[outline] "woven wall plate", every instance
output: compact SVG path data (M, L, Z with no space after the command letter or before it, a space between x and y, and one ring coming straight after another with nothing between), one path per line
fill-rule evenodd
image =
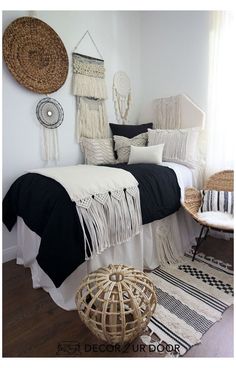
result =
M43 126L50 129L54 129L58 127L62 124L64 117L64 112L62 107L58 101L54 99L47 97L39 101L36 108L36 114L39 121Z
M65 82L68 72L68 56L63 43L55 31L48 25L44 22L36 18L28 17L21 17L12 22L6 29L3 36L3 56L8 68L18 82L22 85L34 92L45 94L57 91Z

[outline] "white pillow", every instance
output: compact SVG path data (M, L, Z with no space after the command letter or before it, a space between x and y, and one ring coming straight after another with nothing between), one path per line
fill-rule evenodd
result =
M144 147L132 146L131 144L130 154L128 164L147 163L157 164L161 164L162 162L162 156L163 152L164 144L159 144L161 145L157 145L148 147Z
M87 138L83 137L81 141L82 148L85 156L85 163L89 165L113 164L114 164L115 160L113 148L113 142L112 138L100 138L95 139L91 138Z
M182 164L192 167L196 164L197 159L196 158L197 145L200 129L198 128L191 128L187 129L181 129L165 130L157 129L153 130L148 128L148 146L164 143L165 145L163 152L163 161L169 161L176 162Z

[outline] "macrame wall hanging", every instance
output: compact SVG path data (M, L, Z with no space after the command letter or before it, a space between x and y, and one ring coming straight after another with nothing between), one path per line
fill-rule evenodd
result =
M122 71L118 71L114 76L113 81L113 98L115 111L117 122L123 124L127 123L128 119L128 114L130 109L131 99L131 87L129 78L126 73Z
M77 141L80 142L81 137L94 138L103 138L108 136L108 126L105 102L107 98L107 93L105 81L105 75L104 60L88 30L82 37L79 41L76 46L72 55L73 61L73 93L76 97L77 107L77 124L76 131ZM79 45L86 35L88 35L96 49L101 59L96 58L80 54L75 52Z
M57 129L62 123L64 118L64 112L62 107L59 102L52 98L46 97L39 101L36 108L36 115L39 121L42 126L43 134L43 159L47 161L52 160L58 160L59 156L58 136Z

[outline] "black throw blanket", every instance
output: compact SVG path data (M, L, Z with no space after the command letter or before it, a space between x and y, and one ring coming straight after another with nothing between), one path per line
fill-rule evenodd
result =
M37 260L39 265L54 283L58 288L66 278L81 264L85 261L83 233L78 216L75 203L71 201L70 197L62 185L52 179L42 175L34 173L29 173L20 177L14 182L3 200L3 221L10 232L13 227L18 216L22 217L26 225L33 231L41 237L41 241ZM149 223L155 220L161 219L177 211L180 206L180 190L175 173L172 169L166 167L153 164L133 164L131 165L121 164L109 166L120 168L128 171L135 177L139 184L142 218L143 224Z

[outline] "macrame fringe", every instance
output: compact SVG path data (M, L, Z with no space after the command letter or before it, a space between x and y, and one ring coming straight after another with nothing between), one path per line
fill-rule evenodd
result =
M106 88L105 79L101 78L97 78L85 75L73 73L73 95L79 96L83 96L100 99L107 99L107 92Z
M158 252L160 265L173 264L174 264L180 260L180 259L174 240L168 221L170 221L167 219L161 219L155 230L155 240L158 248Z
M77 109L78 107L77 116L77 127L76 132L77 138L77 142L80 143L81 137L92 138L104 138L108 137L108 127L106 111L105 104L105 100L91 100L87 98L81 97L77 97Z
M42 149L42 157L44 161L57 160L59 159L59 153L58 134L57 129L47 129L49 128L42 127L43 142Z
M141 213L139 191L137 187L131 187L123 190L118 190L108 193L95 195L84 200L77 201L76 204L78 214L83 231L84 237L85 260L87 260L94 257L94 255L102 253L103 251L111 246L125 242L140 232L140 227L142 222L141 217Z

